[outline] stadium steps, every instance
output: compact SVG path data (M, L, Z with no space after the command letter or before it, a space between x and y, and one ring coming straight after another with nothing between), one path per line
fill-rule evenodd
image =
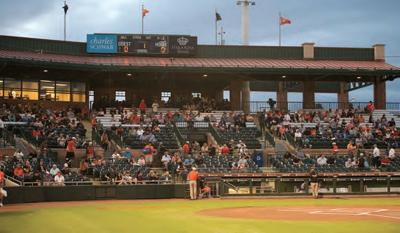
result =
M86 120L85 120L83 121L82 122L82 123L84 127L86 129L86 133L85 137L87 141L88 140L92 139L92 126L90 121Z
M25 156L29 155L30 153L34 153L38 154L38 150L35 146L25 140L25 139L17 137L15 139L15 145L16 149L21 151Z
M278 139L275 139L275 151L276 155L281 156L282 156L288 152L291 150L289 149L287 144L286 141Z

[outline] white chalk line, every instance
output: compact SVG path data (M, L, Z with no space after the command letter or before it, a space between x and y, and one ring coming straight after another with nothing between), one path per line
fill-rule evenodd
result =
M292 212L302 212L310 214L321 215L335 215L356 216L370 216L384 218L388 218L393 219L400 220L400 217L387 215L379 214L385 212L390 211L392 210L384 209L359 209L339 208L336 208L332 209L301 209L280 209L277 211Z

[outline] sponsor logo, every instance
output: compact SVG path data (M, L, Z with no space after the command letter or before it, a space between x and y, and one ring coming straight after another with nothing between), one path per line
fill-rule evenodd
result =
M180 46L185 46L189 43L189 39L184 37L179 37L177 40L177 41Z
M87 52L90 53L116 53L117 51L117 36L115 35L110 35L92 34L88 34L87 37Z

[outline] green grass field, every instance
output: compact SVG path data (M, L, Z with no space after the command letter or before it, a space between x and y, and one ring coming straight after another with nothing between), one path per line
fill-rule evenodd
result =
M385 208L391 207L400 208L400 198L367 199L363 198L358 199L352 198L350 199L275 199L239 200L222 200L218 199L191 201L187 200L117 201L70 203L43 205L28 206L24 210L23 205L7 206L0 210L0 233L37 233L41 232L62 233L73 232L92 233L113 232L118 233L131 232L140 233L171 232L206 233L210 232L217 233L256 233L260 232L305 233L338 233L342 232L357 233L400 233L400 221L369 221L307 221L263 220L215 217L200 215L196 212L203 210L230 207L271 206L311 206L315 207L324 206L342 207L349 206L363 206ZM19 210L7 211L7 208L14 208Z

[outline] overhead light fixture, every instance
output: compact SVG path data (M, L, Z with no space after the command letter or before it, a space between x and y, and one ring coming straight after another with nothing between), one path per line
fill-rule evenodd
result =
M130 73L125 74L129 77L131 77L133 75Z
M204 79L205 78L209 76L207 74L203 74Z
M49 71L46 69L44 69L43 72L46 73Z
M283 74L282 79L285 79L287 77L284 75Z
M359 80L363 77L360 76L355 77Z

